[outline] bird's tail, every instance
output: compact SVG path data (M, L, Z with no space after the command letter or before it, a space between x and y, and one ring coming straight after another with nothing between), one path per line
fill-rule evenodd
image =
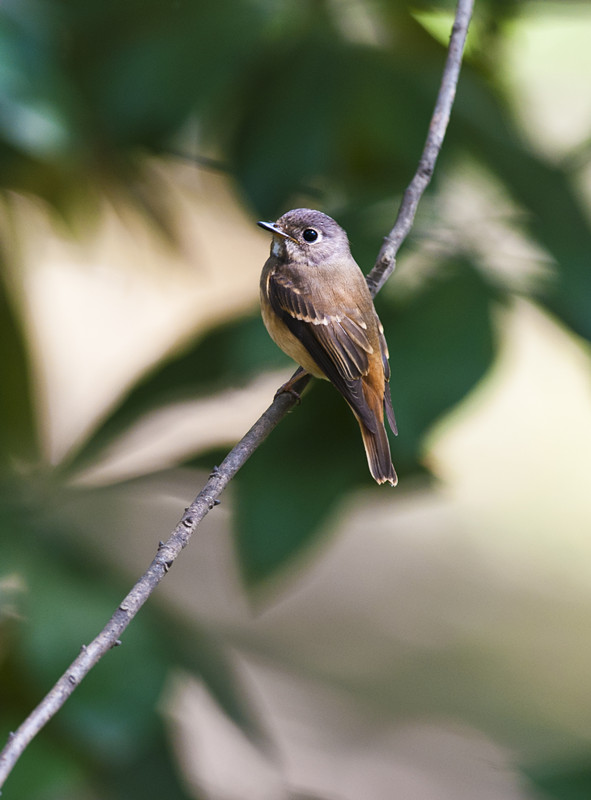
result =
M370 472L377 484L389 483L393 486L397 485L398 479L392 462L389 442L385 427L384 409L395 434L397 433L394 415L389 398L385 396L385 391L389 392L388 385L380 387L380 393L365 381L361 385L364 403L354 407L350 401L349 404L359 424Z
M376 419L375 432L369 429L359 420L360 429L365 449L370 472L372 476L378 484L389 483L393 486L396 486L398 479L392 462L389 443L383 421Z

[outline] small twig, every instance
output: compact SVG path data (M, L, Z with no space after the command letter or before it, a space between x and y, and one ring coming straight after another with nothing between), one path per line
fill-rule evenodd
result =
M433 114L430 123L427 137L417 170L405 193L393 228L384 241L375 265L367 277L368 285L373 297L377 294L396 267L396 254L412 227L419 202L433 175L435 164L443 142L455 96L465 42L472 13L474 0L458 0L444 71Z
M170 568L181 551L188 543L203 518L217 504L219 495L242 466L295 404L297 399L290 394L284 393L276 396L271 405L211 475L204 487L185 512L181 520L167 541L159 543L157 553L149 567L120 605L105 627L91 643L82 647L79 654L55 685L17 730L9 735L8 742L0 754L0 787L31 740L57 712L94 665L112 648L120 644L120 636ZM416 173L405 193L394 227L385 240L375 266L366 279L374 297L393 270L398 250L412 226L418 203L430 180L446 129L454 99L464 45L474 0L458 0L446 64L425 147ZM305 375L296 387L300 393L310 379Z

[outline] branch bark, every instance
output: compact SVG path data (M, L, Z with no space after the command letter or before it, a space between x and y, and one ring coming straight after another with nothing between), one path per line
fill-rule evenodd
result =
M281 394L276 397L271 405L213 472L203 488L185 512L167 541L159 544L157 554L147 570L129 592L102 631L87 645L83 645L79 654L50 691L16 731L12 733L0 755L0 787L32 739L57 712L92 668L109 650L120 643L120 636L158 585L182 550L188 543L203 518L219 501L219 496L238 471L295 404L292 394ZM431 178L446 130L455 96L465 41L473 7L474 0L458 0L446 62L424 149L416 172L404 195L394 226L385 239L374 267L366 278L373 297L379 291L395 268L397 252L412 227L418 204ZM296 386L300 392L308 384L309 376L303 376Z
M375 296L395 269L397 252L411 230L415 217L418 204L433 175L435 164L443 142L455 97L465 42L472 13L474 0L458 0L446 61L436 102L429 126L427 137L418 167L412 180L406 190L393 228L385 238L374 267L366 278L373 297Z

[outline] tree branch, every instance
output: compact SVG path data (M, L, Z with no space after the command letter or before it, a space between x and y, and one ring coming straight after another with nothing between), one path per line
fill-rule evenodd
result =
M427 137L417 170L404 195L394 226L384 241L375 265L367 277L368 285L373 297L377 294L396 267L396 254L412 227L419 202L431 179L446 131L455 97L465 42L472 13L474 0L458 0L455 18L451 34L447 57L435 106L430 123Z
M187 545L202 519L219 502L218 497L237 472L294 405L296 401L292 395L284 393L277 396L271 405L236 446L230 452L219 467L214 470L203 488L185 512L181 520L167 541L159 545L157 554L147 570L124 599L105 627L90 644L82 646L81 652L42 701L9 739L0 755L0 787L31 740L57 712L94 665L112 648L119 644L120 636L158 585L183 548ZM429 182L443 141L455 95L463 51L474 0L458 0L446 63L425 146L416 173L406 191L393 229L385 239L375 266L366 279L374 297L395 268L396 254L412 226L419 201ZM303 376L297 386L299 392L308 384L309 376Z

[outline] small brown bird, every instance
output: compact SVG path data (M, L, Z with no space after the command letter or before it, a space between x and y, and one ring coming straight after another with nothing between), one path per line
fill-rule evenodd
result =
M277 345L311 375L331 381L350 406L359 423L370 471L376 482L396 485L397 480L384 423L384 408L392 431L398 434L389 388L390 371L385 337L363 274L351 254L346 232L330 217L316 210L296 209L287 212L275 222L258 222L259 226L273 233L270 256L264 266L260 282L262 317L268 332ZM287 391L291 389L289 381L282 389Z

